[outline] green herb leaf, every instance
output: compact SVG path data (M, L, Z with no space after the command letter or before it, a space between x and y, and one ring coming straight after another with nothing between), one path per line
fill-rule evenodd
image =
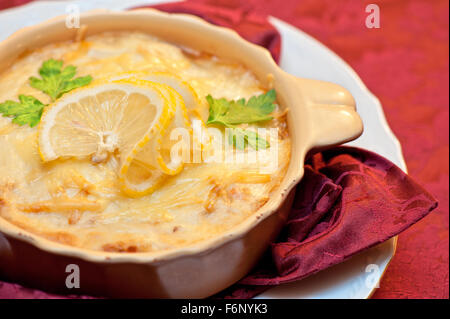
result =
M276 92L272 89L266 93L258 96L251 97L247 103L245 99L229 101L225 99L214 99L210 94L206 98L209 104L209 116L206 124L218 124L230 128L234 128L228 137L229 143L234 145L238 149L243 150L248 145L254 149L265 149L271 146L268 141L259 137L256 132L239 128L235 128L235 125L246 123L254 123L273 119L270 115L275 109Z
M30 127L34 127L35 125L39 123L45 105L35 98L31 96L21 95L19 97L19 102L9 100L5 102L0 104L0 112L6 117L13 117L12 122L20 125L24 125L29 124Z
M276 94L275 90L271 90L266 93L255 97L250 98L247 103L244 99L229 101L223 98L221 99L214 99L210 94L206 98L209 104L209 116L207 124L221 124L227 126L231 126L246 123L253 123L263 121L271 120L272 118L269 114L273 112L275 106L273 103L276 99Z
M265 139L261 138L256 132L248 130L245 130L245 138L247 142L252 148L256 150L269 148L270 146L269 142Z
M247 145L251 147L256 150L262 149L266 149L270 147L270 145L268 141L260 137L256 132L239 128L234 128L229 131L228 139L230 144L234 145L238 150L244 150Z
M76 67L69 65L63 69L63 61L51 59L46 61L45 61L39 71L41 79L34 77L30 77L30 85L34 88L40 90L50 96L54 100L60 97L64 94L76 88L87 85L92 81L92 77L90 75L73 79L76 73Z
M241 129L235 128L237 129L232 129L228 130L228 141L230 145L234 145L237 149L242 150L244 150L246 146L245 137L245 133L243 129Z

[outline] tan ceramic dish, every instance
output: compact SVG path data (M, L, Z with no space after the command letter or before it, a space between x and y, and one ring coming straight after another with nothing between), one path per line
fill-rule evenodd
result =
M222 236L187 247L168 251L127 254L92 251L56 243L32 234L0 218L0 276L32 286L59 292L82 293L116 297L198 298L209 296L229 286L247 274L279 231L286 219L292 203L296 185L303 176L303 165L306 154L311 150L338 144L357 138L363 131L361 119L356 112L354 99L347 90L335 84L294 77L281 70L272 59L268 51L244 40L231 30L212 25L194 16L182 14L168 14L149 9L125 12L95 11L82 14L81 23L87 27L87 35L108 31L136 30L155 35L170 42L190 47L242 63L252 70L262 83L268 85L272 83L277 92L279 103L290 110L288 117L289 130L292 140L292 153L289 168L281 186L273 195L269 202L242 223ZM11 65L18 56L25 51L51 43L75 38L78 30L65 28L65 17L61 16L32 27L23 28L0 44L0 71ZM81 289L68 290L65 285L67 264L76 264L80 267Z

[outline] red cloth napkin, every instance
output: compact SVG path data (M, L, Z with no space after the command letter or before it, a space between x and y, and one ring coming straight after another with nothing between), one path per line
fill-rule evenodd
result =
M305 167L305 176L297 187L297 192L293 207L286 226L256 268L238 283L220 293L215 297L236 298L250 298L272 286L301 279L345 260L359 252L382 242L398 234L424 217L438 205L435 199L392 163L376 154L358 148L340 147L317 154L310 159ZM280 38L278 33L264 18L244 9L225 9L197 3L184 2L155 6L161 10L196 14L213 23L233 28L248 40L264 46L270 50L275 59L279 58ZM57 298L62 296L50 295L37 290L24 288L19 285L0 282L0 298Z
M338 147L315 155L306 164L304 177L298 186L294 204L286 225L278 238L271 246L266 255L254 270L237 284L218 295L218 297L235 298L250 298L263 291L271 286L299 280L319 271L342 262L357 253L385 241L401 232L421 219L438 206L435 199L400 169L392 163L377 154L362 149L347 147Z
M0 10L11 8L17 6L23 5L29 2L34 1L32 0L1 0L0 3Z
M244 38L249 41L264 47L270 51L275 61L278 62L281 48L281 37L277 30L268 22L266 16L257 14L249 7L244 5L236 7L228 8L221 6L215 6L199 3L186 1L186 2L162 4L153 6L152 7L160 10L172 13L184 13L196 15L211 23L221 26L230 28L235 30Z

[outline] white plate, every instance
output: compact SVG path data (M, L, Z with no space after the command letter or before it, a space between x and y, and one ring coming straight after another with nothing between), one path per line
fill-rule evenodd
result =
M390 129L385 119L381 105L377 98L371 94L356 73L341 59L331 51L313 38L292 26L275 18L270 18L272 22L280 32L282 36L282 46L281 67L292 74L303 77L329 81L342 85L350 91L356 99L358 110L363 120L365 128L363 135L357 140L349 144L373 151L387 158L406 171L406 167L402 154L400 144ZM372 294L374 284L378 283L386 269L395 252L396 237L386 242L360 254L343 263L300 281L275 287L258 296L257 298L367 298ZM0 12L0 41L24 26L33 25L58 15L65 14L70 9L69 5L77 5L81 12L97 8L106 8L112 10L121 10L135 6L163 2L156 0L101 0L77 1L36 1L24 6L11 9Z

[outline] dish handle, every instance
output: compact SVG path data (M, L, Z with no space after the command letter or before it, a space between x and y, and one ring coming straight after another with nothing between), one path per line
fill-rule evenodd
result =
M305 92L304 97L308 105L311 118L311 125L310 129L312 134L311 148L322 148L340 144L356 139L363 133L363 124L361 119L356 110L356 104L354 98L348 90L339 85L332 83L323 81L294 77L296 82L297 89L301 92Z

